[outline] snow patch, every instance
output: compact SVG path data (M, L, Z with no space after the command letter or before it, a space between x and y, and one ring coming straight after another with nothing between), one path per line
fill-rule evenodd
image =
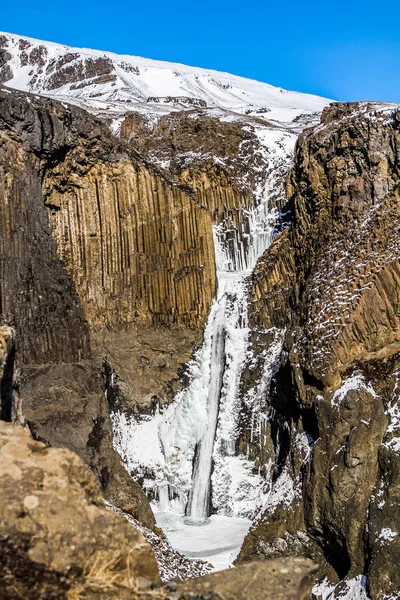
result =
M354 390L363 389L376 399L377 395L373 388L371 384L365 382L364 378L361 374L357 374L343 381L341 387L335 391L331 401L332 406L339 410L342 403L349 391Z
M389 542L395 539L398 535L398 533L394 531L389 528L382 528L378 536L379 541L380 540Z
M360 575L351 579L345 580L336 585L329 582L327 578L315 585L312 591L313 595L319 600L369 600L366 590L366 579L364 575Z

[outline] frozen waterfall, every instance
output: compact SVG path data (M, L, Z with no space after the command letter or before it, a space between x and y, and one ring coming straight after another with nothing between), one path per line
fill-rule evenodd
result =
M218 286L217 308L214 317L208 326L211 330L210 376L208 384L207 407L207 427L197 446L195 455L191 490L188 505L187 514L194 519L203 519L210 515L210 495L214 445L216 438L219 411L221 403L229 405L238 401L238 388L241 370L244 361L248 335L247 312L247 291L246 278L251 272L258 258L271 243L272 229L274 218L268 211L267 202L262 202L258 207L243 214L243 220L239 227L223 225L214 227L214 240L216 251ZM234 435L227 435L225 450L229 455L234 453ZM226 415L228 423L232 421L232 415ZM226 350L231 345L229 354ZM230 406L233 413L235 407ZM226 422L221 425L226 427Z
M210 376L207 405L207 428L197 447L194 464L193 481L193 486L190 494L187 514L192 517L201 519L207 517L209 513L209 505L213 448L216 433L219 404L225 366L225 325L226 295L225 291L219 300L215 318L212 324L213 331L211 349Z
M255 474L252 463L243 455L237 456L235 450L239 431L240 395L240 379L243 368L248 358L248 341L249 331L247 319L248 295L248 278L259 257L270 244L277 213L269 210L266 195L256 207L243 211L236 224L228 221L214 227L214 240L217 266L218 292L210 311L202 345L188 365L189 385L177 394L173 403L153 416L136 421L121 414L113 414L115 444L129 470L141 477L145 491L154 498L153 503L157 511L186 515L194 522L202 521L215 511L228 516L250 517L259 504L263 485L259 475ZM276 360L275 350L265 357L267 381L272 368L271 361ZM227 500L233 495L237 495L237 502ZM212 503L214 498L218 498L219 507ZM220 503L222 494L228 496Z

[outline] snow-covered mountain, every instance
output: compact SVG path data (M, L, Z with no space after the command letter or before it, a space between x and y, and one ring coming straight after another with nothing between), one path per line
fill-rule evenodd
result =
M0 32L0 82L11 88L43 95L79 105L90 110L122 113L131 110L144 113L163 114L178 110L198 108L218 109L243 115L253 115L270 120L289 123L301 114L320 112L330 101L317 96L287 91L267 84L224 73L171 63L95 50L73 48L58 44Z

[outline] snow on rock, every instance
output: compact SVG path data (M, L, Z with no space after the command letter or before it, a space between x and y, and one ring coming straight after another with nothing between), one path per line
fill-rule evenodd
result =
M368 600L369 598L366 591L366 578L362 575L350 579L346 579L338 584L330 584L326 578L314 586L312 590L312 597L318 600Z
M378 536L378 540L385 541L389 542L395 539L398 535L398 533L394 531L389 528L382 528Z
M293 478L288 468L285 466L281 474L275 482L271 484L269 492L266 496L263 508L263 517L265 517L265 513L270 514L279 506L283 506L289 508L296 497L301 497L301 484L300 480L296 481Z
M352 390L364 389L366 391L374 397L377 397L377 395L373 388L371 384L365 382L364 377L360 374L355 374L348 378L343 381L341 387L335 391L331 401L332 405L337 409L339 409L348 392Z
M0 32L0 47L6 51L7 69L2 77L7 86L23 91L41 94L76 104L97 112L125 112L132 109L144 113L163 114L179 110L213 108L257 118L289 123L301 115L319 112L330 102L326 99L316 96L283 90L267 84L220 72L133 56L73 47Z
M389 423L384 438L383 445L389 449L397 453L400 452L400 379L400 373L398 370L394 375L396 379L393 394L393 400L386 405L385 411L389 419Z

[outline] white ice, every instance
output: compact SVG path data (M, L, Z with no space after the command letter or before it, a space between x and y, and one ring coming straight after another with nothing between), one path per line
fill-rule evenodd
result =
M231 518L219 515L213 515L199 525L198 522L184 516L172 513L156 514L157 524L163 529L173 547L187 557L206 560L213 565L213 570L217 571L229 568L238 554L244 537L249 529L251 521L245 519Z

